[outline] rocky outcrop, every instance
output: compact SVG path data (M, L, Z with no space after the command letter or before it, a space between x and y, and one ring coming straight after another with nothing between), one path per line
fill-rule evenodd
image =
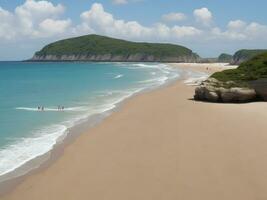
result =
M195 91L195 99L200 100L216 102L245 102L261 100L267 101L267 52L260 54L252 57L252 58L235 69L226 70L212 74L209 79L203 82ZM240 56L250 56L253 54L257 54L263 50L244 50L239 52Z
M89 61L118 62L197 62L200 58L194 55L190 56L165 57L163 58L152 56L154 55L133 54L125 56L126 55L117 55L105 54L103 55L60 55L62 56L54 55L40 55L42 56L34 55L33 58L29 60L32 61Z
M252 88L254 88L258 96L265 101L267 101L267 78L264 79L264 78L260 79L259 79L255 81L252 81L249 83Z
M224 83L222 83L217 80L213 78L209 78L208 80L203 82L200 86L195 89L195 94L194 99L197 100L213 102L217 102L230 103L234 102L239 103L254 101L257 97L256 91L254 89L246 87L231 87L227 88ZM230 82L226 83L229 87L229 85L234 84Z

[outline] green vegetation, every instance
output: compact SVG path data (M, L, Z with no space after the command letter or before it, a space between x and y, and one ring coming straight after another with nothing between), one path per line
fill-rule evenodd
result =
M232 55L223 53L224 54L221 54L218 58L218 62L226 63L230 63L232 60L233 56Z
M250 81L251 81L263 78L267 78L267 53L263 53L254 57L248 61L243 63L236 69L231 69L220 72L214 73L211 77L223 82L227 82L239 84L246 84Z
M62 40L45 46L41 51L35 53L36 56L57 55L55 56L70 55L106 55L108 54L113 55L126 56L136 54L148 55L149 56L151 55L158 58L172 57L185 56L192 56L197 58L198 56L189 49L182 46L170 44L143 43L130 42L123 40L115 39L103 36L95 35L88 35L84 36Z
M267 52L267 49L260 49L250 50L242 49L244 50L240 50L235 53L233 57L233 63L236 64L241 64L243 62L247 61L257 55Z

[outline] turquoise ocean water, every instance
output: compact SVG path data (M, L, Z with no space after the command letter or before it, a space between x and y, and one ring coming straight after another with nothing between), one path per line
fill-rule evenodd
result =
M102 114L115 108L118 103L136 93L148 88L160 86L168 81L179 77L180 71L169 67L163 64L151 63L46 63L6 62L0 62L0 177L16 169L31 160L50 151L57 142L69 133L68 129L78 124L96 114ZM58 111L58 105L65 107L64 111ZM38 111L37 106L43 106L45 111Z

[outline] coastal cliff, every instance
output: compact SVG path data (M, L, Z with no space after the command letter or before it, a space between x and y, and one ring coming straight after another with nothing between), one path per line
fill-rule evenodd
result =
M149 43L145 43L133 42L117 39L96 35L88 35L84 36L62 40L52 43L46 46L41 50L35 53L35 55L29 61L100 61L123 62L196 62L200 59L198 55L194 53L189 49L185 47L178 45L171 44Z
M249 49L251 50L245 49L241 49L243 50L240 50L235 53L231 62L231 64L236 65L238 65L249 60L255 56L256 56L263 53L267 52L267 49Z
M108 54L100 55L93 55L95 54L87 55L82 55L84 54L78 55L34 55L30 61L101 61L120 62L189 62L187 63L199 61L197 57L193 55L189 56L179 56L173 57L169 56L163 57L158 57L153 55L149 55L138 53L140 54L119 55Z

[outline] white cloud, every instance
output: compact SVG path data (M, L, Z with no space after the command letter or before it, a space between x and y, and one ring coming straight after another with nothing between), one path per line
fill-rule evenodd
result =
M121 5L131 3L141 2L145 0L112 0L110 1L114 4Z
M12 18L12 14L9 12L5 10L1 7L0 8L0 18L1 22L5 22L10 20Z
M77 31L88 31L101 34L128 39L132 39L141 40L157 38L165 39L169 37L170 38L174 38L191 37L197 35L202 32L196 28L189 26L179 26L169 27L163 24L156 24L150 27L144 26L135 21L126 21L119 19L115 19L112 14L105 11L102 5L98 3L94 3L91 8L91 9L81 14L82 24L77 27Z
M112 3L117 4L127 4L129 2L126 0L112 0Z
M0 38L9 39L13 38L15 34L14 30L13 32L13 27L10 25L13 24L13 17L12 13L9 12L0 7Z
M119 37L123 37L127 36L129 38L145 37L150 32L149 28L144 27L137 22L136 21L132 21L126 22L123 20L118 20L113 17L113 15L105 11L102 5L98 3L94 3L91 8L91 9L81 14L82 23L82 27L88 27L84 30L90 30L97 33L114 36Z
M68 28L70 28L71 24L71 19L63 20L46 19L40 23L39 26L41 35L36 35L39 36L43 35L46 36L44 37L58 34L62 34L65 33Z
M235 21L230 21L227 26L229 29L234 30L241 30L242 29L247 25L246 22L245 22L241 20L233 20Z
M186 19L186 15L182 13L168 13L170 14L166 14L162 16L163 21L169 22L173 22L182 21Z
M234 41L233 40L239 41L244 40L242 41L254 40L258 40L259 38L263 38L265 37L263 36L267 34L267 27L266 25L262 25L258 23L254 22L250 23L247 23L241 20L233 20L228 23L226 31L222 31L218 28L213 28L211 32L215 39L221 39Z
M64 13L64 8L61 4L55 5L48 1L44 1L26 0L25 3L17 7L13 13L0 8L0 37L4 37L9 39L21 37L28 37L32 38L45 37L49 37L56 34L60 34L64 33L71 24L71 19L62 20L58 19L60 15Z
M46 1L40 1L30 0L26 0L26 1L23 5L19 6L15 9L15 14L20 17L25 18L33 18L38 19L49 18L58 16L63 13L65 9L64 8L61 4L59 4L55 6L50 2Z
M211 24L212 20L213 17L211 11L210 13L209 9L204 7L205 8L195 9L194 11L194 15L196 19L196 21L201 23L206 26L209 26Z
M223 31L217 27L216 27L211 30L211 34L210 38L214 40L236 40L241 41L239 40L244 40L246 39L246 35L242 32L239 32L234 30L228 29L224 31Z
M202 31L194 27L190 26L174 26L172 29L172 33L176 36L174 37L181 38L191 36L196 36L201 34L202 32Z
M266 38L267 32L267 27L266 25L262 25L258 23L254 22L253 22L246 26L246 27L244 32L247 33L247 37L251 39L257 39L264 40L262 39Z

